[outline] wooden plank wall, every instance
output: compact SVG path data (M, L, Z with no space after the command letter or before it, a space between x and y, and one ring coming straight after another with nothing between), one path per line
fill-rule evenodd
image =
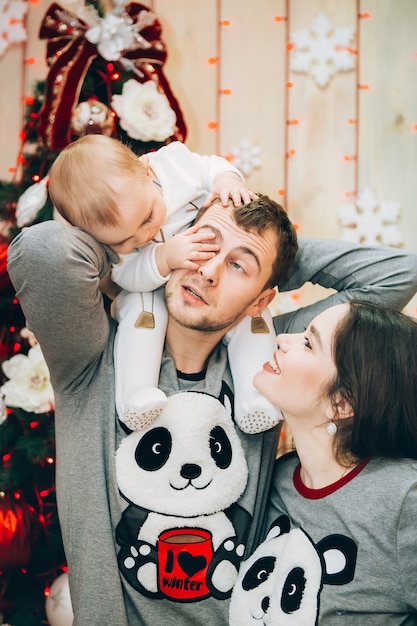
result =
M200 153L216 152L229 157L246 142L259 150L261 164L247 176L248 184L283 203L298 226L300 235L312 237L341 238L342 230L337 210L347 203L355 203L359 194L369 188L381 203L397 203L402 210L398 225L404 247L417 250L416 205L417 191L417 55L417 2L413 0L206 0L153 0L147 3L156 13L163 25L169 55L165 71L182 108L188 128L187 146ZM29 2L26 22L28 34L27 43L11 46L0 59L0 139L0 178L10 180L9 168L14 166L19 149L19 133L22 123L24 97L31 94L34 80L46 77L45 44L38 39L39 26L50 1ZM320 13L325 16L333 29L350 29L352 39L348 46L354 62L352 70L335 72L325 87L318 86L311 71L302 73L293 71L294 50L291 46L294 33L311 33L313 23ZM324 295L320 290L308 288L297 294L302 304ZM64 7L76 11L77 2L63 2ZM416 300L407 309L415 314ZM276 303L278 310L284 305L279 297Z

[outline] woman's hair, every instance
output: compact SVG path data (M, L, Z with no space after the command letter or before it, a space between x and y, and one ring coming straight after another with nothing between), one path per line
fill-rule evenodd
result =
M371 456L381 456L395 458L405 457L417 459L417 321L402 313L373 305L354 301L350 303L349 311L336 328L333 344L333 351L337 374L328 391L329 396L335 405L340 396L350 403L354 416L337 420L338 429L335 437L335 453L339 461L350 461Z
M119 210L120 196L112 184L116 180L133 178L146 180L146 168L135 153L126 145L115 139L102 135L87 135L69 144L58 156L50 169L48 191L55 208L70 224L87 229L94 226L118 226L120 215Z

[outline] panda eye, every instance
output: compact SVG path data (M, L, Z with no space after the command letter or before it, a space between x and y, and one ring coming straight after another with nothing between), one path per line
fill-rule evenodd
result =
M232 458L232 447L229 439L224 429L219 426L215 426L210 433L209 443L211 455L218 468L225 469L231 464Z
M266 556L260 558L252 564L244 576L242 582L242 587L246 592L257 588L265 582L274 571L276 562L275 557L270 556Z
M264 568L256 573L256 578L261 582L263 582L268 578L269 574Z
M284 613L291 614L299 610L303 599L305 590L306 588L307 580L304 569L300 567L294 567L288 574L283 586L281 598L281 608Z
M167 461L171 453L172 447L172 438L168 429L160 427L152 429L146 433L138 443L135 452L135 459L138 466L146 471L156 471L163 467Z
M297 588L295 584L291 584L288 590L288 594L289 596L293 596L296 592Z

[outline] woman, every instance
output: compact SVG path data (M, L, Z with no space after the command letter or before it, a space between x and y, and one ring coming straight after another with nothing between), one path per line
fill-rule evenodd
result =
M296 451L281 457L277 462L269 506L266 539L242 566L231 600L230 622L233 626L260 625L335 626L339 624L356 626L417 625L417 322L406 315L363 303L352 302L330 308L316 317L304 333L277 336L278 348L272 359L255 378L255 386L281 410L292 435Z

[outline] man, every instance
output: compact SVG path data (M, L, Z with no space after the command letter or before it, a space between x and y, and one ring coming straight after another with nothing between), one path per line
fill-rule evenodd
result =
M71 594L75 615L74 626L172 626L220 626L228 624L228 601L211 596L202 600L183 603L160 597L150 597L136 590L118 571L116 529L127 504L119 495L114 462L115 450L125 435L115 415L114 396L113 344L116 323L104 312L99 285L99 279L108 272L113 256L109 250L78 229L50 221L27 229L11 243L9 257L9 272L31 329L39 341L49 368L56 397L57 493L59 512L69 569ZM201 226L215 232L220 251L196 271L176 270L166 285L169 318L165 354L161 370L160 387L169 395L186 390L204 390L216 397L231 398L232 384L222 337L243 315L257 316L269 303L273 294L271 279L275 260L287 248L270 227L262 231L256 218L259 207L254 200L252 221L240 224L239 209L225 209L215 204L198 219ZM361 297L401 309L417 290L417 255L387 248L368 248L339 242L305 241L301 245L289 282L281 281L280 290L296 288L308 280L340 291L325 301L276 320L277 332L301 330L319 310L352 297ZM276 451L278 431L274 429L258 435L239 433L249 470L248 484L238 503L252 520L243 529L247 555L256 546L265 507L271 471Z

